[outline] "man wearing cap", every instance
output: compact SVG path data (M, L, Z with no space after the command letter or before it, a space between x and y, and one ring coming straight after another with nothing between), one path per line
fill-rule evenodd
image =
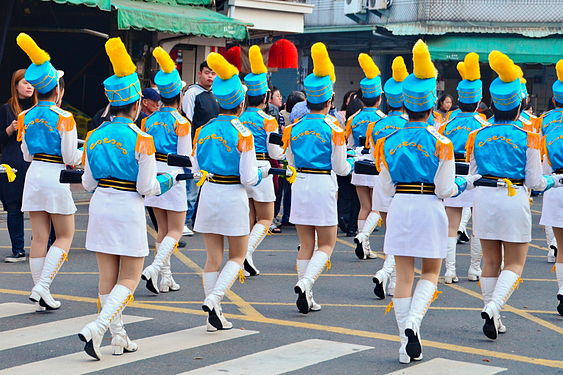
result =
M155 112L159 110L161 102L161 96L157 90L150 88L144 88L142 91L141 112L139 117L136 122L140 123L145 118L151 115Z

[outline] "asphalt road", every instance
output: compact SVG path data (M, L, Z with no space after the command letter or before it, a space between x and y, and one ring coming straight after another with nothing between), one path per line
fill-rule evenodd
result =
M77 230L69 258L52 285L52 293L63 303L60 311L36 314L27 299L32 283L28 263L8 264L0 262L0 373L35 374L41 373L158 374L198 373L239 374L386 374L395 372L405 374L563 374L563 318L556 313L556 277L547 261L544 229L538 225L542 198L536 198L533 208L533 240L523 278L524 282L514 294L502 314L508 332L492 342L482 334L480 312L482 305L478 284L465 278L469 262L469 245L458 245L457 269L460 283L452 285L439 284L440 296L432 305L422 324L424 360L410 365L398 364L398 334L393 312L384 313L390 298L382 301L374 297L371 276L382 265L382 259L360 261L355 257L351 238L339 236L332 260L332 269L323 273L314 286L315 298L322 306L322 311L303 315L297 312L293 287L296 281L295 264L297 238L293 228L285 227L282 234L268 236L255 254L255 262L263 274L235 284L223 305L223 309L235 327L230 332L205 333L205 315L201 309L203 297L200 274L206 256L201 236L186 237L187 247L176 253L171 262L175 278L182 288L179 292L155 295L146 290L142 281L135 293L135 299L124 312L133 322L126 325L129 336L139 342L139 351L119 357L107 355L99 362L92 361L84 354L76 333L88 318L80 318L96 313L97 269L94 255L84 249L88 204L88 194L78 194ZM9 255L10 244L4 214L0 218L0 256ZM383 232L378 231L372 237L372 249L382 250ZM25 243L29 244L30 232L27 228ZM111 344L108 332L103 345ZM148 242L154 243L151 229ZM152 253L145 262L152 261Z

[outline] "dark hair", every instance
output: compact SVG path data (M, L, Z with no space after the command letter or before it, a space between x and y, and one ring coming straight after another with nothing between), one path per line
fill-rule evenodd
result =
M513 121L516 119L520 112L521 106L517 106L517 107L507 111L502 111L496 108L496 107L493 102L491 106L491 108L494 114L495 120L495 122Z
M381 96L380 95L374 98L365 98L365 96L362 100L366 107L373 107L376 105L379 100Z
M275 86L271 86L270 89L270 90L272 94L277 91L280 91L281 94L281 90L277 87Z
M554 99L555 105L555 107L558 108L563 108L563 102L559 102L555 100Z
M199 68L199 72L202 72L204 68L206 68L212 70L209 66L206 60L204 60L201 64L200 62Z
M388 103L388 110L391 111L401 111L403 108L403 106L397 107L390 106Z
M110 114L113 116L117 116L120 114L129 114L133 107L136 102L136 101L123 106L111 106L110 109Z
M180 98L180 94L177 95L171 98L165 98L161 96L161 101L163 105L167 106L171 106L179 103Z
M437 108L440 109L441 109L441 107L446 98L450 98L450 99L452 102L453 105L453 97L451 95L447 94L443 94L438 100L437 104Z
M220 107L220 114L235 115L236 115L239 109L239 106L234 107L236 108L230 109L226 109L222 107Z
M65 83L63 78L61 77L58 82L58 85L53 88L53 89L46 93L40 94L42 93L37 92L37 96L38 100L47 100L51 99L54 95L54 90L55 92L56 87L59 87L59 91L64 90L65 86Z
M312 111L319 111L324 109L326 105L331 99L328 100L321 103L309 103L311 102L307 101L307 108Z
M364 108L364 105L361 99L357 98L352 99L348 105L346 111L346 120L356 113L357 112Z
M247 100L248 106L254 107L258 107L260 105L264 103L264 99L266 98L266 94L262 94L264 95L256 96L247 96Z
M343 98L343 99L340 111L346 111L348 105L349 105L348 101L351 96L353 97L352 99L357 96L357 94L356 90L351 90L347 92L346 92Z
M478 106L478 102L476 103L461 103L460 101L459 105L459 109L460 108L462 112L474 112L477 110Z
M288 95L287 100L285 106L286 111L290 113L295 105L296 104L298 103L306 100L306 98L305 94L301 91L293 91Z
M433 109L429 109L425 111L412 111L407 108L406 107L406 111L408 115L410 121L424 121L430 114L432 110Z

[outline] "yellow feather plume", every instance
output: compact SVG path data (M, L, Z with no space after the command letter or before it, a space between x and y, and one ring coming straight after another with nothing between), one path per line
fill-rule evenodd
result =
M207 62L211 69L216 72L219 77L224 80L228 80L239 73L238 69L227 61L223 56L218 53L212 52L207 57Z
M153 56L154 56L163 72L168 73L170 73L176 69L176 64L172 59L168 53L161 47L159 46L160 47L156 47L153 51Z
M520 76L515 64L513 62L508 56L498 51L492 51L489 55L489 64L494 71L498 74L500 79L504 82L511 82L521 77Z
M458 64L456 66L457 69L463 81L464 80L466 79L466 74L465 63L463 62L458 62Z
M33 64L40 65L50 60L49 54L45 51L41 49L29 35L24 33L21 33L17 36L16 41L18 45L29 57Z
M379 69L373 60L372 57L365 53L360 53L358 56L358 61L367 79L372 79L380 75L380 71Z
M136 72L136 67L126 49L122 41L119 37L108 39L105 45L106 52L110 60L114 70L115 75L119 77L123 77L131 74Z
M259 46L254 45L249 48L249 59L251 67L252 74L261 74L267 72L267 68L264 63L262 54Z
M520 82L523 83L527 83L527 81L524 77L524 74L522 69L519 65L515 65L515 68L518 72L518 74L520 78Z
M476 52L471 52L465 56L464 63L465 75L465 79L472 81L481 79L481 76L479 62L479 56Z
M556 73L559 81L563 82L563 59L562 59L558 61L556 65Z
M406 65L402 56L399 56L395 57L392 63L392 75L394 80L398 82L402 82L408 75L410 73L408 73Z
M330 76L331 79L334 83L335 79L334 66L329 57L328 52L325 45L320 42L316 42L311 48L311 55L313 62L314 69L313 73L318 77Z
M437 78L437 70L432 62L428 47L423 41L419 39L413 48L413 72L416 77L420 79Z

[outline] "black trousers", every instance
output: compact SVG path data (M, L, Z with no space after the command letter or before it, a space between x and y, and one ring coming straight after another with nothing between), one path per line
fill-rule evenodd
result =
M357 232L357 221L360 208L360 203L357 195L355 186L351 184L351 176L337 176L338 188L339 186L338 194L337 209L339 226L341 230L346 233L352 233Z

